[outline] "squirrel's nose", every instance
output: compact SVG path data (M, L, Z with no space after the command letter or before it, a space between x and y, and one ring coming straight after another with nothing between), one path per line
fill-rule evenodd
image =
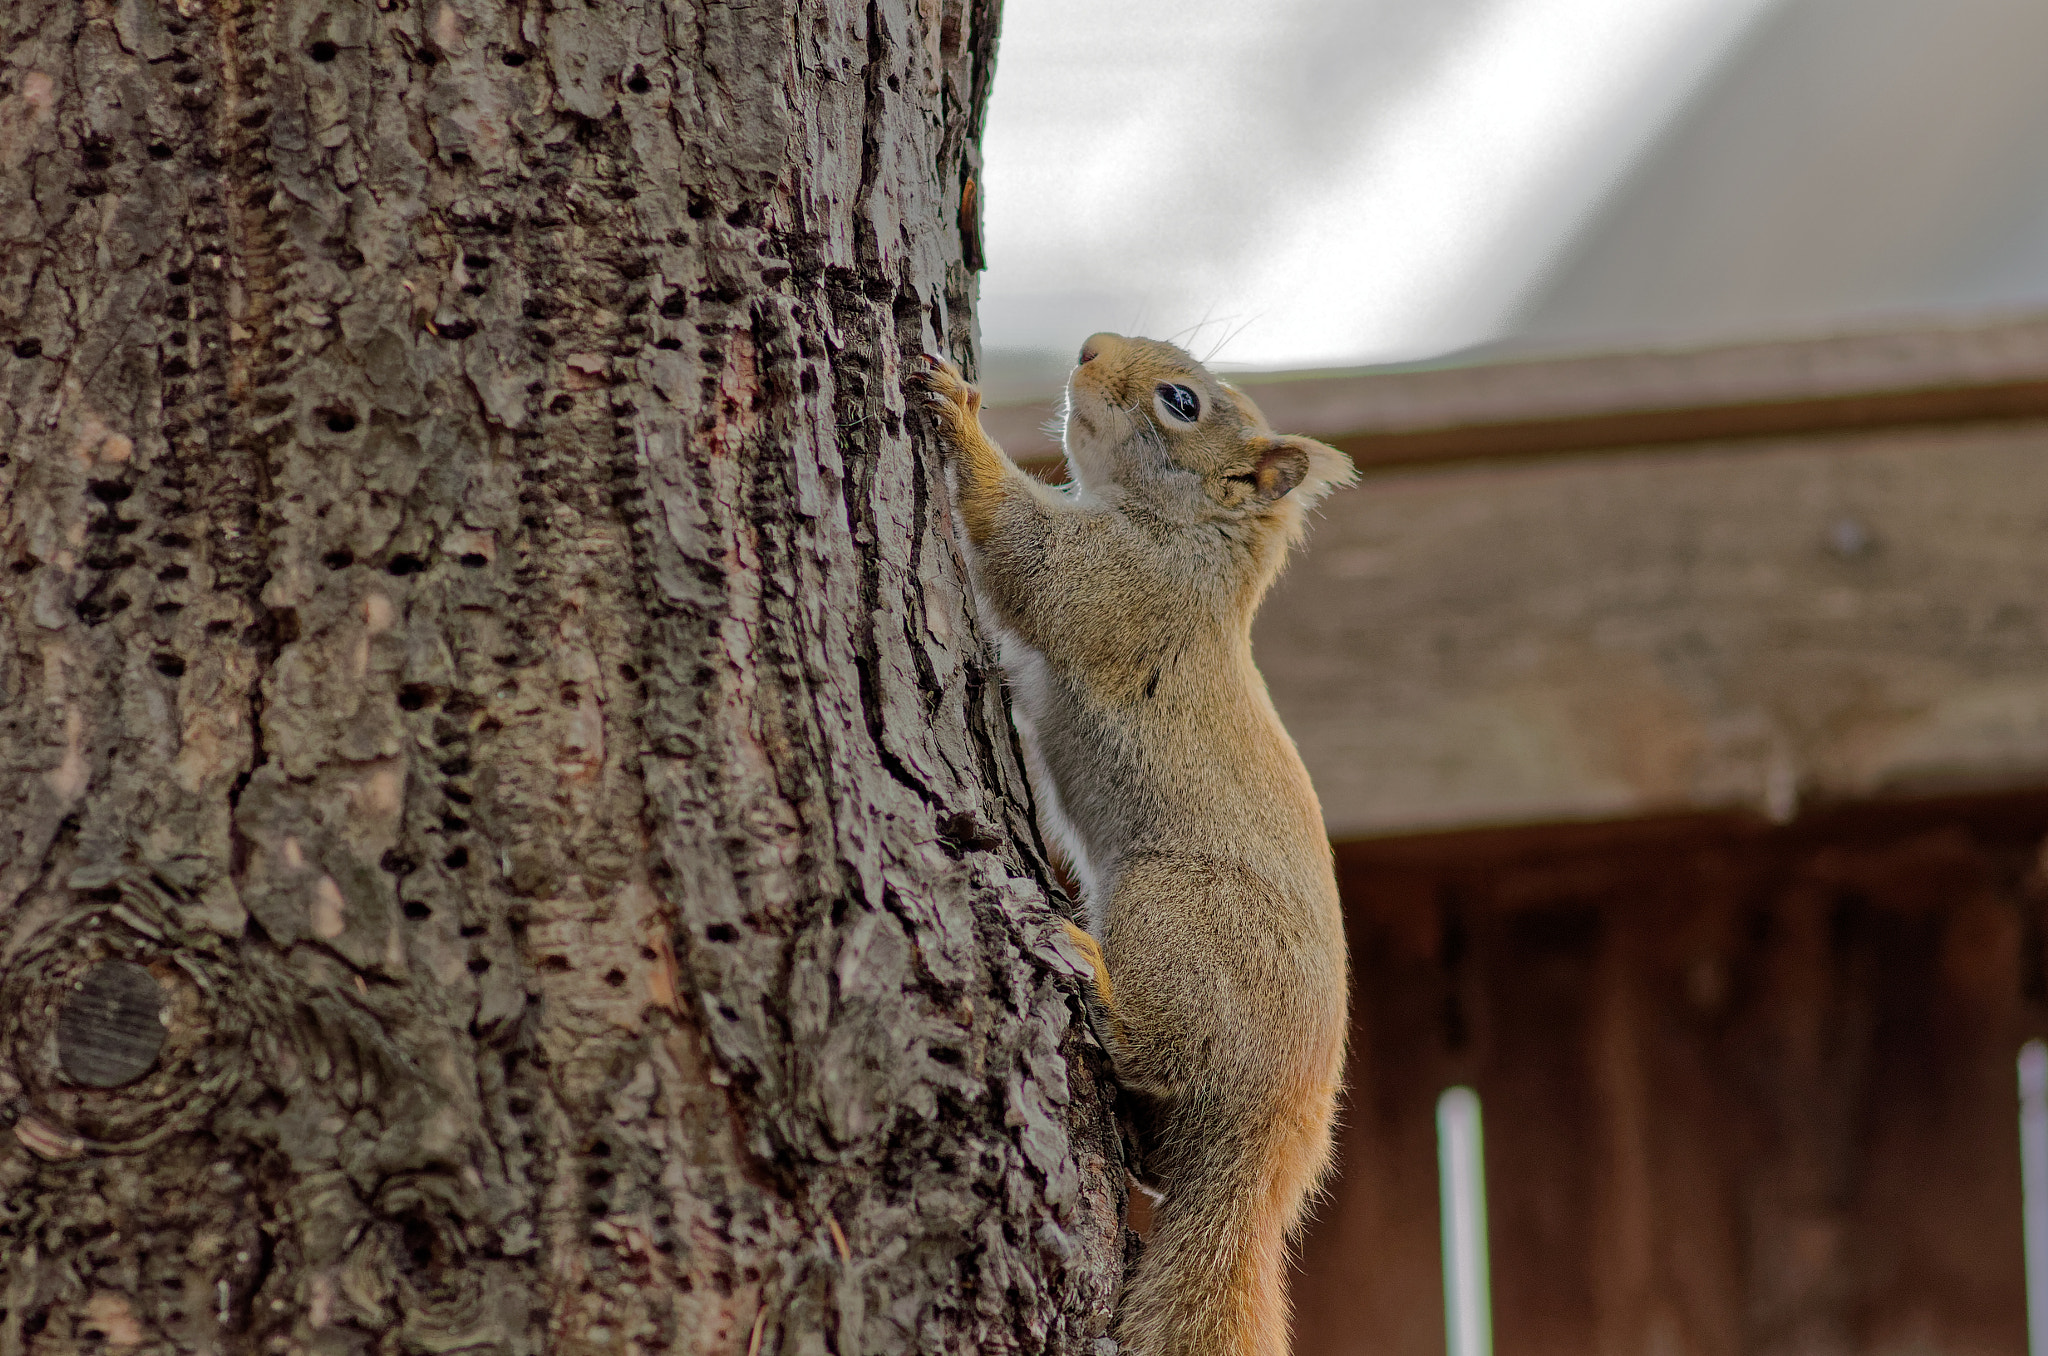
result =
M1090 336L1084 343L1080 350L1078 360L1081 365L1085 365L1093 361L1104 352L1121 341L1121 336L1112 333L1104 332Z

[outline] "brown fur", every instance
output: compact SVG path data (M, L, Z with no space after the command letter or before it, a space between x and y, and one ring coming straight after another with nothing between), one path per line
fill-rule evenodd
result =
M1288 1350L1287 1244L1327 1166L1346 1030L1346 959L1330 853L1312 787L1251 659L1250 622L1316 499L1355 474L1343 454L1307 439L1273 435L1254 404L1170 344L1098 334L1070 378L1064 443L1073 485L1055 490L1021 473L979 427L979 393L937 359L925 379L951 460L976 588L997 624L1034 781L1052 829L1082 880L1101 995L1112 1016L1118 1077L1139 1106L1143 1171L1163 1192L1149 1247L1125 1290L1116 1335L1134 1356L1280 1356ZM1176 417L1168 388L1178 385L1200 403L1193 423Z

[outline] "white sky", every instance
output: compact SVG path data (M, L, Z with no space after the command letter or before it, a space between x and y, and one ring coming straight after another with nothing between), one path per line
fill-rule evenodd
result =
M1117 0L1007 0L985 145L987 269L980 317L987 349L1067 352L1099 328L1174 338L1221 363L1267 367L1337 366L1427 357L1497 337L1559 250L1742 35L1779 0Z

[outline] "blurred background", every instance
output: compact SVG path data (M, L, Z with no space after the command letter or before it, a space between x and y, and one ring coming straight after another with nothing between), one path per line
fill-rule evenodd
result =
M1245 385L1280 428L1327 439L1361 465L1362 484L1331 498L1257 623L1256 655L1320 791L1348 917L1356 1015L1337 1185L1306 1239L1294 1294L1303 1356L2048 1356L2048 694L2048 0L1009 0L985 146L984 419L1011 453L1058 474L1044 422L1078 341L1099 328L1174 338Z
M1348 0L1014 0L1007 7L986 136L986 271L981 316L990 379L1015 398L1058 384L1080 338L1098 329L1180 336L1196 355L1264 370L1406 363L1477 348L1518 351L1767 338L2048 303L2048 7L2037 0Z

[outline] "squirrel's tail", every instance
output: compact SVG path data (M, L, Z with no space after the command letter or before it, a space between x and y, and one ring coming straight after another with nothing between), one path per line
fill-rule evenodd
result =
M1287 1356L1290 1340L1286 1278L1290 1238L1325 1170L1329 1155L1329 1107L1293 1107L1258 1124L1249 1144L1243 1134L1203 1136L1229 1120L1182 1107L1159 1147L1157 1169L1167 1195L1155 1208L1152 1234L1124 1293L1117 1326L1118 1343L1134 1356Z

